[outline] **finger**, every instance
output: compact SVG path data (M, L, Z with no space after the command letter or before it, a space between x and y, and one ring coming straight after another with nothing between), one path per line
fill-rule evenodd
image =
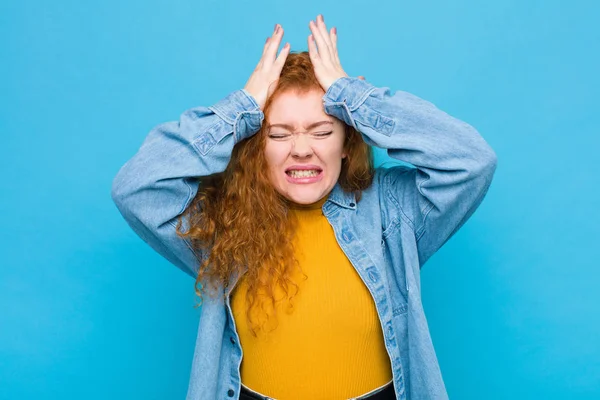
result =
M332 50L335 58L338 63L339 63L339 56L337 48L337 31L336 27L332 27L331 30L330 34L332 45Z
M335 49L337 49L337 31L336 27L332 27L330 31L330 35L332 46Z
M322 14L318 16L317 17L317 26L321 34L328 46L329 50L333 53L332 51L333 47L331 39L325 23L323 15Z
M275 29L271 37L269 38L266 51L265 52L265 61L273 63L276 57L283 35L283 29L280 24L276 24Z
M281 71L289 53L291 47L289 43L286 43L280 52L274 64L275 65L277 70L277 74L279 75Z
M283 35L283 29L280 24L276 24L276 29L272 36L268 42L264 57L265 62L267 62L271 64L275 61L276 57Z
M309 56L313 65L317 64L320 60L320 56L318 53L315 41L313 36L312 34L308 36L308 42Z
M358 76L358 79L363 80L365 80L365 77L363 76Z
M311 20L309 24L310 30L311 28L312 35L316 43L320 57L327 59L331 59L330 51L328 46L320 31L315 22Z
M262 54L264 55L266 51L267 47L268 49L268 45L270 38L271 37L267 37L265 43L263 47L263 51Z
M326 58L330 58L331 53L330 46L327 41L326 34L325 36L319 26L320 23L316 21L311 21L311 31L316 42L318 50L321 56L325 56Z
M269 45L271 44L273 37L275 34L278 25L276 24L274 28L274 30L272 36L267 37L264 45L261 57L258 63L256 68L261 68L264 63L265 59L265 55L270 47Z

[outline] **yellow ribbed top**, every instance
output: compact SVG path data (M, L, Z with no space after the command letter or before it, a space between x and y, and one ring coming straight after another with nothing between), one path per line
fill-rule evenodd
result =
M295 242L297 252L296 256L307 279L298 274L294 281L300 288L293 300L293 310L286 312L285 294L279 287L275 288L276 299L285 299L277 303L277 326L259 332L257 338L249 331L245 313L247 284L243 276L232 292L231 304L243 353L241 368L241 383L257 392L280 400L303 399L345 399L366 393L389 382L392 378L390 362L385 347L381 327L372 296L362 280L337 243L331 226L320 209L325 199L311 205L293 207L291 211L298 217L299 225Z

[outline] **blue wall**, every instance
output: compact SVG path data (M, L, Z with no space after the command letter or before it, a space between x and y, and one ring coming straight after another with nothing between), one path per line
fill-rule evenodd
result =
M259 58L264 41L277 21L283 25L293 50L305 50L309 19L322 12L329 26L338 26L341 63L351 76L363 75L373 84L412 92L476 127L498 154L498 169L487 198L469 222L422 269L423 302L449 394L452 399L600 399L600 301L598 255L600 224L598 89L599 53L598 3L530 0L427 2L388 1L368 2L285 2L110 0L102 2L44 1L2 2L0 9L0 165L2 172L0 250L0 399L173 399L185 397L198 319L192 279L169 264L138 239L121 218L110 198L110 184L119 167L134 154L150 128L196 105L209 105L244 85ZM378 164L386 159L377 151Z

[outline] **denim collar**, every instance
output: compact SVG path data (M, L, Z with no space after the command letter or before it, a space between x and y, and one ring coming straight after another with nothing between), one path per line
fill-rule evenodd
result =
M356 201L354 193L350 192L345 192L340 185L338 181L332 190L329 195L326 203L331 202L336 204L342 207L350 209L356 209Z

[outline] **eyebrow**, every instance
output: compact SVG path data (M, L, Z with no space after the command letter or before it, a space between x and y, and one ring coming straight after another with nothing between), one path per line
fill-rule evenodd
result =
M318 121L307 126L306 129L308 130L324 125L333 125L333 121ZM290 131L294 129L295 128L291 125L287 124L273 124L268 126L269 130L270 129L274 127L279 127L284 128L290 130Z

